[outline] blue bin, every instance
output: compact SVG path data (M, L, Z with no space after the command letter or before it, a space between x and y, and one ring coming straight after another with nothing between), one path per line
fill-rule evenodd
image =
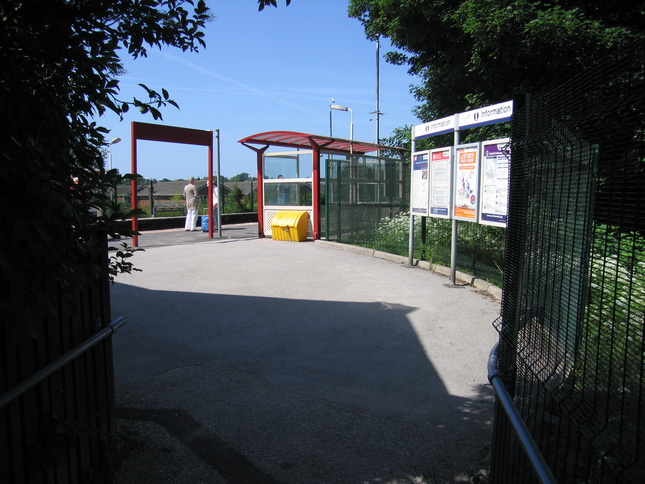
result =
M204 215L202 215L201 218L201 229L203 232L207 232L209 229L209 217Z

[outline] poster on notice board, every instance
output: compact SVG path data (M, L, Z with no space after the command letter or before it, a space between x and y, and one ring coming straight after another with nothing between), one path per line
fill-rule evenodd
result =
M508 202L508 190L510 159L510 139L491 140L482 142L481 155L482 159L481 180L481 194L480 223L485 224L506 227Z
M430 178L429 201L429 216L439 218L450 218L451 188L451 175L452 147L447 147L430 150L429 166Z
M455 148L455 159L453 192L454 196L453 218L466 221L477 222L478 218L479 196L479 163L480 143L460 145Z
M411 206L411 215L428 216L428 167L429 151L417 152L412 154Z

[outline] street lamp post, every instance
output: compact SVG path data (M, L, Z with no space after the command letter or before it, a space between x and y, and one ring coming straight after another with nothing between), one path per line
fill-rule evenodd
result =
M112 145L119 143L121 140L121 138L117 137L113 139L112 140L109 144L109 168L111 171L112 167Z
M332 109L342 111L349 111L350 115L350 152L352 147L351 142L352 140L353 142L353 114L352 109L351 109L347 107L336 104L331 104L330 106L330 110Z
M109 169L112 170L112 145L119 143L122 139L118 137L114 137L109 144ZM114 186L110 188L109 195L110 200L114 200L116 196L116 186Z
M375 137L375 142L377 145L377 156L380 157L380 116L386 114L380 111L380 83L379 79L380 75L379 73L380 53L380 37L377 37L376 44L376 110L368 114L374 115L376 132Z

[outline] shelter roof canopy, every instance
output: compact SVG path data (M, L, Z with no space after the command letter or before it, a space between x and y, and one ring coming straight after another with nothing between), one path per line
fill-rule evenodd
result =
M405 150L400 148L364 142L298 132L288 131L271 131L260 133L243 138L239 142L246 145L251 144L259 144L267 146L276 146L307 149L313 149L317 147L322 151L346 154L355 153L365 154L379 150Z

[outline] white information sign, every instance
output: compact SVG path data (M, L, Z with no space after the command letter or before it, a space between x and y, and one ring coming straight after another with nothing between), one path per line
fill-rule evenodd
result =
M472 128L506 121L510 120L513 113L513 101L509 101L473 110L458 114L458 127L461 129Z
M451 132L455 130L456 115L452 115L447 117L439 119L419 125L414 126L413 134L415 139L418 139L426 137L435 136Z
M450 218L451 188L452 147L447 147L430 150L429 166L430 176L429 205L429 216L440 218Z
M480 223L505 227L507 219L508 189L510 161L510 139L491 140L482 142L481 155L481 172Z
M453 191L454 196L453 217L458 220L462 220L474 222L478 221L479 192L478 188L479 182L479 163L480 143L474 143L472 144L460 145L455 148L454 182Z
M411 215L428 216L428 189L429 185L428 174L428 167L429 151L417 152L412 154L411 207Z

